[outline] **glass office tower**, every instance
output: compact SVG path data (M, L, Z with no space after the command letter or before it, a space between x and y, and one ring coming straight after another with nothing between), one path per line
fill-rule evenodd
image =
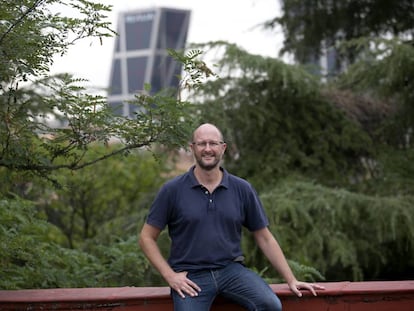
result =
M172 87L178 88L179 79L177 76L181 74L181 64L171 58L166 49L181 50L185 47L190 19L190 11L186 10L167 8L154 8L152 9L123 12L119 14L118 21L117 36L115 44L111 69L108 96L108 103L116 113L126 116L132 116L135 108L124 102L133 98L133 94L142 91L145 83L149 83L151 87L151 92L154 93L162 89Z

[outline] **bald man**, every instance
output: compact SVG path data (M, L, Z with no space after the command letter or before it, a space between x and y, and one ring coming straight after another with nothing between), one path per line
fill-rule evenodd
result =
M277 241L268 229L269 223L256 191L247 181L229 173L221 165L226 146L221 131L213 124L202 124L194 131L190 145L195 162L188 172L165 183L157 194L140 234L139 245L151 263L159 272L171 288L171 293L175 311L208 311L217 295L227 297L248 310L267 310L278 311L282 309L281 302L269 286L260 276L244 266L241 245L242 227L246 227L253 235L256 242L272 265L286 281L292 291L298 296L302 296L301 289L306 289L316 295L315 289L324 289L320 285L298 281L293 274ZM157 244L160 233L167 226L171 240L171 247L168 261L163 257Z

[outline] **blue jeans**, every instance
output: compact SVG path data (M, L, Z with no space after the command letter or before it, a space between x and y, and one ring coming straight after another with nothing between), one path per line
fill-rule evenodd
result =
M275 294L267 283L258 275L241 264L234 262L223 268L195 271L191 271L186 275L202 289L198 296L194 297L187 296L182 299L175 290L171 290L175 311L208 311L217 295L220 295L229 299L249 310L260 311L281 311L282 307L279 299Z

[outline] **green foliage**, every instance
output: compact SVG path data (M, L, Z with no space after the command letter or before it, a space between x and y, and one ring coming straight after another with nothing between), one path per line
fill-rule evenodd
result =
M203 50L197 49L184 54L169 50L170 55L183 64L188 74L182 78L180 88L196 91L193 98L203 104L194 106L180 100L177 90L166 90L150 96L151 87L147 85L129 104L137 106L136 115L129 119L113 115L102 96L92 94L84 88L82 79L63 74L53 77L48 76L53 55L66 53L67 49L78 40L90 37L104 38L113 34L102 13L111 8L87 1L21 1L17 4L9 1L2 4L0 34L1 65L0 70L0 192L6 195L0 201L0 288L9 289L25 288L164 285L163 281L140 252L136 243L136 235L156 190L172 168L167 160L170 148L184 146L196 120L215 123L223 130L228 146L225 165L231 172L249 179L259 190L271 224L271 229L281 244L297 277L306 280L366 280L380 278L404 278L414 271L413 253L414 229L412 178L414 173L412 145L413 47L400 40L356 39L344 46L347 55L358 62L336 81L331 82L328 91L353 92L386 102L393 114L382 116L368 132L360 121L349 117L352 107L341 107L328 96L326 86L299 66L288 65L275 59L252 55L234 45L223 42L211 42L203 47L218 48L225 53L218 62L220 79L199 58ZM323 39L327 45L343 41L337 36L347 12L355 12L355 32L347 21L346 38L362 34L384 34L390 30L388 22L398 21L392 30L398 35L412 28L408 19L395 18L411 4L390 1L386 7L393 9L375 22L372 18L380 2L331 2L322 7L302 2L283 1L287 10L280 20L288 34L286 49L301 57L319 51ZM248 264L270 282L281 281L250 237L243 240ZM59 4L70 7L78 13L79 18L64 17L54 11L53 6ZM167 255L169 240L164 231L159 242L162 252ZM60 188L53 187L43 179L34 178L32 173L54 181ZM55 119L66 126L54 129L47 121ZM327 19L323 18L333 4L337 10ZM159 157L152 158L144 149L149 149ZM362 18L361 10L370 13L367 19ZM307 19L297 18L299 13L306 13ZM24 201L11 193L32 200ZM120 139L113 145L113 137Z
M316 282L321 280L325 281L325 278L318 270L311 266L304 265L292 260L289 260L288 262L297 279L302 280L307 280L311 282ZM285 282L285 280L279 278L279 282Z
M0 221L2 230L1 239L2 252L9 255L2 257L2 271L0 287L6 289L29 288L122 286L143 286L155 281L158 277L139 250L137 243L137 233L142 224L154 194L164 179L163 175L171 170L164 156L154 157L149 151L132 152L128 157L116 156L77 171L59 171L56 177L62 188L57 188L41 179L25 178L20 174L9 175L4 169L1 176L2 194L15 192L35 201L36 205L27 201L20 200L9 194L2 202L6 209L1 208ZM95 153L104 152L103 147L96 147L91 150Z
M181 88L185 90L185 89L190 90L198 89L208 77L217 77L217 75L213 73L211 69L207 66L205 62L197 58L204 52L200 50L191 50L185 54L179 52L171 49L167 49L169 54L175 59L184 65L184 70L187 75L181 78Z
M360 164L359 157L373 154L371 139L356 123L352 122L339 110L326 100L320 92L321 85L316 78L298 66L287 65L278 60L249 54L233 45L227 45L224 56L219 63L219 67L224 73L220 79L206 83L201 89L205 99L199 108L201 119L217 124L223 131L228 147L226 162L226 167L237 174L249 179L256 187L261 188L293 172L298 172L333 185L345 182L352 176L363 169Z
M217 43L211 45L224 46L226 52L219 62L220 68L224 73L220 79L206 83L203 87L204 99L199 109L201 119L217 124L223 129L228 145L225 166L231 171L248 179L259 189L272 225L272 230L281 243L292 266L302 265L316 271L308 275L294 272L307 278L320 278L318 271L328 280L345 280L400 279L412 275L414 264L412 257L405 255L413 253L413 208L412 108L412 88L410 82L413 46L397 41L359 39L349 43L361 58L345 74L329 84L322 84L298 66L287 65L275 60L249 54L233 45ZM248 263L270 280L278 281L277 276L252 240L248 238L244 241Z
M8 87L17 91L19 83L27 81L33 77L47 73L53 61L54 54L66 54L68 48L78 40L95 37L101 39L115 34L110 28L110 22L106 20L105 12L109 11L111 7L90 1L62 0L48 1L20 0L18 1L3 1L1 13L0 42L2 53L2 64L0 73L3 91ZM75 18L64 16L56 12L60 6L72 9L72 13L77 13L79 17Z
M365 182L356 184L349 187L352 191L357 191L372 196L402 197L413 195L414 183L414 148L405 148L397 149L385 146L378 154L376 171L378 171L376 178L367 179Z
M7 120L0 129L0 135L4 138L0 147L1 151L0 166L6 167L12 170L33 171L47 178L55 170L65 168L77 170L118 154L126 154L131 150L143 147L149 147L156 143L163 144L170 147L182 146L186 143L189 136L191 123L187 114L188 103L180 102L170 96L165 96L161 94L151 97L144 95L137 95L133 103L141 108L134 119L118 117L105 105L104 98L100 96L94 96L84 93L84 88L73 85L76 81L67 76L63 76L62 84L57 94L50 97L40 94L29 97L33 99L38 99L48 103L51 112L56 109L62 112L64 118L68 123L68 127L58 128L53 128L44 123L44 118L39 122L32 119L26 119L27 115L23 114L17 115L13 113L13 118L9 119L9 112L3 115ZM93 159L85 157L90 145L102 144L106 146L114 136L123 144L118 144L117 148L102 154ZM17 105L12 105L12 109L19 109ZM48 80L48 86L52 86L52 81ZM8 101L4 106L11 105ZM37 84L32 87L36 88Z
M44 216L36 212L32 203L17 198L10 200L0 199L0 248L1 254L0 289L12 289L90 287L127 286L145 286L145 276L150 270L149 265L143 254L139 252L135 234L128 237L124 240L120 239L107 246L101 244L95 245L86 251L64 248L55 242L61 234L58 229L46 221Z
M99 287L107 286L149 286L144 281L145 272L151 269L150 265L143 253L139 251L136 235L132 235L125 240L118 240L115 244L110 246L98 245L92 248L91 252L98 258L102 266L102 270L97 277L99 281Z
M278 239L287 256L305 264L310 264L318 270L329 280L354 280L375 279L385 270L399 271L399 263L395 263L395 258L402 258L407 254L414 253L414 212L412 208L414 197L410 195L400 196L370 196L350 192L344 189L331 189L311 182L286 180L275 186L273 190L263 193L261 197L271 223L271 230Z
M298 61L303 63L309 61L310 57L319 56L321 48L335 46L345 41L362 37L399 36L403 38L411 38L413 33L413 24L412 17L406 13L414 11L414 3L410 1L353 0L349 1L315 0L300 1L296 0L281 0L283 15L268 22L266 26L274 28L279 24L282 28L285 36L283 52L292 52ZM348 49L347 58L352 63L358 54Z
M374 138L380 143L385 142L393 146L406 148L411 146L412 129L414 122L414 109L412 104L414 99L414 48L412 44L408 44L396 39L387 40L383 39L374 39L361 38L349 42L342 47L345 49L352 48L358 51L365 56L360 59L348 68L347 72L340 76L337 83L338 87L351 90L358 93L369 94L373 97L383 101L387 101L390 107L389 119L377 131Z
M242 247L245 257L246 265L261 276L269 283L281 283L286 282L270 265L268 260L264 256L251 234L245 228L243 236ZM316 269L312 266L293 260L287 259L288 263L292 271L298 280L317 282L315 281L325 280L325 277ZM296 256L291 256L287 258L293 258Z
M2 229L6 234L1 236L2 253L9 253L2 258L1 288L20 288L73 287L141 284L150 273L142 255L137 254L136 236L137 226L141 225L153 193L162 180L162 173L168 173L168 169L160 164L172 149L186 144L195 120L191 113L190 104L177 98L179 91L163 91L151 96L146 94L150 89L149 85L129 103L138 107L133 118L117 116L108 106L105 98L85 88L83 79L66 74L50 76L49 72L55 55L63 56L71 46L81 39L96 38L102 43L102 38L114 35L104 14L111 7L85 0L61 0L41 1L23 0L17 2L7 1L2 3L0 33L0 50L2 54L0 70L0 152L1 192L8 195L1 201L8 209L0 217ZM16 229L10 219L11 205L22 226ZM196 56L189 55L187 64L197 63ZM14 197L14 193L31 200L33 204ZM151 150L159 162L144 150ZM70 16L62 15L69 8ZM199 71L207 71L205 66Z
M192 118L188 103L180 101L175 94L161 92L153 96L146 95L144 89L131 103L139 108L134 118L116 116L107 104L104 96L94 94L84 86L84 80L65 74L54 76L48 75L55 55L65 55L69 47L79 40L87 38L104 38L114 34L104 13L110 10L109 6L83 0L59 0L43 1L21 0L17 6L15 2L7 1L2 4L0 35L0 48L2 55L0 73L0 167L4 167L12 171L30 172L53 180L53 172L64 167L75 171L115 155L127 153L131 150L161 144L174 148L186 144L192 128ZM91 145L107 145L112 138L118 139L120 143L117 148L102 154L93 159L85 157ZM73 17L63 16L60 12L62 8L69 9ZM61 123L57 128L52 125L56 119Z
M131 235L135 235L138 229L137 225L142 222L144 213L150 204L151 199L164 179L161 175L169 169L163 164L166 157L154 158L150 152L143 151L131 153L128 157L118 156L114 157L77 171L61 171L56 178L62 188L55 188L48 183L41 183L39 179L27 190L26 197L37 198L39 195L42 199L38 199L37 208L47 214L48 221L60 228L66 238L66 242L61 244L71 248L80 248L85 249L88 244L103 244L108 245L120 237L124 239ZM91 152L98 154L109 151L104 149L116 148L114 145L106 148L96 146ZM88 154L89 157L94 158L96 154Z
M53 242L60 233L55 227L45 221L44 217L37 213L29 202L21 200L0 200L0 227L1 231L0 238L1 255L0 288L5 289L34 288L40 288L66 286L67 287L93 285L89 280L94 280L94 271L95 262L94 258L78 251L65 249Z

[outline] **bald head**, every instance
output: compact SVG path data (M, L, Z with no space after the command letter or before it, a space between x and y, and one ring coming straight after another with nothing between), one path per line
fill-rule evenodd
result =
M205 138L203 137L208 137L210 139L214 139L218 141L223 141L223 136L221 132L215 125L209 123L205 123L201 125L193 132L192 141L197 141L202 140Z

